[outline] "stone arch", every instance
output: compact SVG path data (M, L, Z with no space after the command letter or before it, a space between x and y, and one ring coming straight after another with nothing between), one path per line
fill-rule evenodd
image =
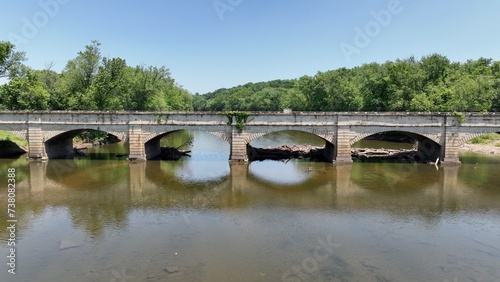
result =
M54 139L54 138L58 138L65 135L68 136L73 136L70 138L72 138L82 132L88 130L93 130L107 133L108 134L112 135L118 138L119 140L124 141L127 139L126 133L122 132L114 131L110 131L101 129L85 128L80 128L76 129L65 130L49 131L44 131L43 134L43 138L44 142L50 141Z
M333 162L335 160L336 152L336 147L334 139L335 136L333 132L326 132L322 131L312 128L288 128L290 127L278 128L274 127L264 132L247 133L243 139L243 143L247 145L247 155L249 159L253 159L252 154L248 150L248 145L252 141L258 138L271 133L276 133L284 131L290 131L303 132L317 137L325 141L324 150L324 159L329 162Z
M500 129L493 129L490 131L485 131L473 133L466 134L464 137L459 139L458 145L460 146L464 145L467 141L485 134L494 133L500 134Z
M442 156L444 152L443 147L441 143L441 135L437 133L435 134L431 134L423 130L418 129L416 130L410 129L412 130L397 128L388 127L386 128L379 128L370 132L366 132L355 135L350 141L351 148L353 144L367 137L378 133L389 132L398 132L406 135L412 138L417 141L416 146L417 151L423 159L434 160Z
M82 127L83 128L74 128L66 130L47 131L43 131L42 139L44 144L45 153L49 159L66 158L72 158L74 155L73 142L73 138L77 135L86 130L94 130L104 132L112 135L116 137L121 140L124 140L126 135L124 133L112 131L107 131L103 128L98 129Z
M351 139L350 140L350 144L351 146L355 143L365 138L375 134L386 132L400 132L404 134L408 134L412 139L415 135L418 136L424 137L436 143L436 144L440 144L441 142L441 138L440 134L429 134L429 133L422 130L417 130L399 129L388 127L386 128L379 128L375 130L368 132L361 133L355 134L355 136Z
M244 139L247 144L256 139L268 134L273 133L284 131L295 131L302 132L314 135L324 140L329 143L334 144L335 144L334 137L335 137L333 132L322 132L316 129L312 128L282 128L278 129L274 128L266 130L267 131L253 133L249 133Z
M213 131L207 131L202 129L196 128L187 128L181 127L183 128L173 128L169 130L161 131L154 130L142 136L140 140L143 147L146 159L152 159L156 158L161 154L161 150L160 141L162 138L170 133L183 130L186 130L190 132L197 131L204 132L219 138L230 144L230 138L225 132Z
M199 131L207 133L217 137L221 139L230 144L231 140L230 136L228 136L225 132L217 131L208 131L195 129L183 128L181 129L176 129L165 131L155 131L151 132L148 134L143 136L142 141L145 144L155 139L160 139L170 133L182 130L195 131Z
M27 141L27 131L25 130L12 130L0 128L0 130L10 133L14 135Z

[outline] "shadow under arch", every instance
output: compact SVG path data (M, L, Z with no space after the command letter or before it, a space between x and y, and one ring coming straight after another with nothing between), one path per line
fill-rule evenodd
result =
M144 139L144 150L146 155L146 159L150 160L158 157L161 153L161 140L166 137L177 134L181 136L185 135L185 140L177 145L175 142L168 145L177 148L183 144L181 143L187 143L195 141L196 133L208 134L208 135L217 137L221 140L225 141L229 146L230 142L229 137L223 132L215 132L193 129L185 129L178 129L170 130L162 132L156 132L151 134ZM182 138L178 139L182 141Z
M60 159L71 158L75 156L75 151L73 145L73 138L82 133L86 131L102 132L112 136L118 140L123 141L120 137L113 133L101 130L97 130L89 128L82 128L78 129L75 129L63 132L50 137L49 139L44 142L45 150L48 159Z
M417 154L414 159L419 162L434 161L439 158L441 158L444 154L442 147L439 143L439 136L427 136L422 133L413 132L401 130L381 130L379 131L361 134L358 135L350 141L352 147L356 142L364 140L371 138L377 140L377 138L372 138L379 134L389 133L390 134L401 135L409 137L415 141L413 146Z
M28 141L26 137L26 133L21 131L17 131L5 130L0 128L0 158L16 158L26 153L28 149L27 144ZM27 145L20 145L24 143Z
M333 138L333 134L324 134L316 132L313 130L310 131L306 130L282 128L284 129L273 130L268 132L254 133L249 135L245 140L250 147L247 146L247 154L250 161L254 160L254 155L251 149L253 147L258 147L262 148L267 147L275 147L283 145L295 145L293 144L301 145L324 146L324 159L329 162L333 162L335 158L335 146Z

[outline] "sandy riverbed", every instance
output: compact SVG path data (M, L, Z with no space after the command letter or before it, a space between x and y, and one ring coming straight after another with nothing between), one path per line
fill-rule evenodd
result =
M482 153L496 155L500 155L500 150L499 143L500 145L500 140L499 140L492 143L486 144L465 144L460 147L461 152L462 151L466 151Z

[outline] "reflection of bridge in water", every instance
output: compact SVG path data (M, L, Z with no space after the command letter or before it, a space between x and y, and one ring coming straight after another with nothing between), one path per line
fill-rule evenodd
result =
M30 195L43 194L43 199L54 203L72 198L83 200L78 193L98 194L104 207L108 194L121 193L117 200L122 201L124 206L150 206L165 207L178 205L189 207L237 208L260 203L269 199L270 203L276 203L275 197L288 206L302 206L315 209L320 208L341 208L364 209L382 208L388 200L394 201L391 205L405 207L409 206L433 209L456 207L458 203L467 203L471 200L467 195L467 186L457 180L459 167L444 167L437 171L431 166L415 166L419 169L410 169L404 174L395 170L396 179L388 173L380 175L380 179L386 179L387 185L373 186L361 176L354 176L356 168L352 165L342 166L320 166L311 171L308 178L299 183L286 185L287 188L279 188L268 180L261 179L250 172L248 164L230 164L230 174L208 183L188 183L175 177L175 173L160 168L161 162L122 162L122 166L114 167L102 167L76 168L72 160L63 161L29 162L29 178L18 185L27 185ZM97 170L105 172L95 181L101 183L100 187L90 187L84 179ZM414 195L427 198L419 201ZM423 169L427 176L423 179L421 175ZM66 166L68 171L61 170L61 166ZM465 204L460 206L472 206Z
M408 209L421 211L421 215L426 221L439 219L442 212L457 212L481 210L483 206L500 208L498 197L472 189L458 180L459 167L451 166L436 171L433 166L422 165L415 170L410 169L406 174L396 173L399 177L391 176L391 172L376 177L388 179L386 187L373 186L365 179L372 176L358 173L356 165L338 166L325 165L316 167L303 182L280 188L265 179L259 178L250 171L248 164L230 164L230 173L206 184L202 183L188 183L175 177L175 173L160 168L161 162L121 162L117 167L116 162L96 162L95 166L80 168L71 160L57 160L45 162L29 162L28 178L19 182L17 196L19 203L19 221L30 221L22 215L35 215L47 209L62 207L70 213L73 223L87 231L94 236L98 236L109 226L120 228L127 224L129 213L138 210L155 210L202 211L208 209L282 208L323 210L327 212L347 210L351 211L388 212L397 217L408 213ZM422 168L427 176L425 182L415 183L415 179L421 178ZM98 176L97 171L103 171Z
M323 139L325 143L324 158L333 163L352 163L351 154L351 146L356 142L371 135L382 132L395 131L408 135L418 142L417 147L420 153L430 159L440 158L443 163L459 163L458 147L472 138L485 133L500 132L500 116L493 113L466 113L463 120L449 113L347 113L324 112L320 113L248 113L249 117L244 124L238 123L234 117L230 120L220 113L204 112L168 112L162 113L128 112L17 112L0 111L0 129L11 132L27 140L29 144L28 156L33 159L64 158L73 153L72 138L85 130L99 130L116 136L121 140L128 141L128 158L134 160L152 159L160 154L160 139L170 132L184 129L205 131L219 137L230 144L230 161L248 161L247 145L253 140L269 133L287 130L294 130L310 133Z

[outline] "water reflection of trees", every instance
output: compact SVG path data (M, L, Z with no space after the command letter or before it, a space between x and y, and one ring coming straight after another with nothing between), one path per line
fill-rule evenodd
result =
M18 192L19 210L19 220L28 226L33 215L42 214L47 208L60 207L67 210L74 225L84 230L93 238L100 238L108 229L125 229L131 211L141 210L162 213L168 210L266 208L306 209L329 212L333 211L376 212L388 213L399 219L409 216L422 218L430 223L435 222L445 212L473 212L484 209L500 209L500 195L497 184L499 179L494 166L474 167L470 165L436 169L429 165L375 164L358 164L343 166L316 164L308 174L308 178L301 182L281 186L256 176L248 169L248 165L230 165L230 174L209 182L192 182L177 178L175 174L176 169L182 169L182 164L157 161L141 162L96 161L82 162L76 160L52 160L48 162L31 162L20 169L30 176L20 184ZM2 214L0 226L4 230L6 219ZM308 166L298 166L302 169Z
M352 166L351 178L354 183L365 189L374 193L399 195L417 193L439 181L439 173L434 166L418 164L384 163L357 163Z
M121 229L126 226L130 204L130 191L123 188L128 187L128 175L127 162L107 161L72 160L50 160L46 166L46 175L47 179L46 186L43 192L45 199L50 199L50 206L66 207L71 217L73 224L85 230L93 238L98 238L102 236L107 228Z

